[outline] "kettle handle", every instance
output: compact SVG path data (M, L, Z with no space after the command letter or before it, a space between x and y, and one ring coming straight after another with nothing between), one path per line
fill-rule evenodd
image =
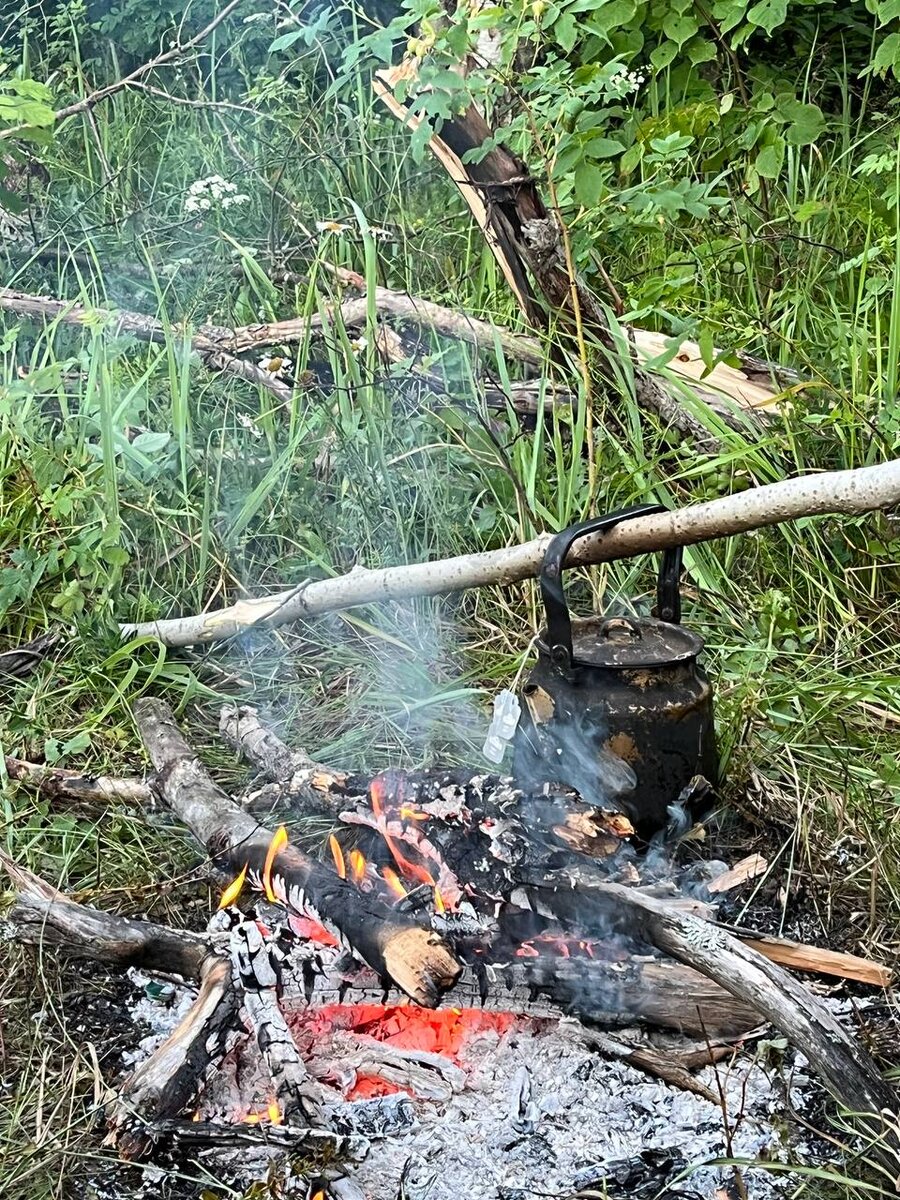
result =
M646 504L620 510L575 524L555 535L546 549L539 581L547 619L547 638L550 657L561 668L571 667L573 652L571 620L564 593L561 577L566 558L574 542L587 535L608 530L623 521L664 511L664 506L659 504ZM672 623L679 623L681 614L678 584L682 565L682 546L665 550L657 581L657 611L659 619Z

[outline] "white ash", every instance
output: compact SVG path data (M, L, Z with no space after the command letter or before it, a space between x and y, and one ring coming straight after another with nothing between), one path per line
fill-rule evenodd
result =
M728 1146L721 1108L696 1095L669 1086L617 1060L607 1059L589 1048L589 1035L577 1021L522 1020L521 1025L503 1034L481 1031L467 1043L457 1071L448 1060L446 1077L453 1081L441 1100L412 1099L417 1123L408 1131L373 1141L365 1161L346 1165L347 1176L369 1200L395 1200L400 1193L412 1200L457 1200L463 1194L493 1200L523 1200L533 1194L563 1195L596 1182L604 1164L622 1164L649 1150L672 1150L677 1164L668 1174L676 1177L682 1167L724 1157L802 1162L804 1150L785 1119L785 1092L792 1108L803 1109L809 1077L795 1069L787 1084L778 1069L767 1069L745 1056L697 1075L716 1095L721 1085L732 1136ZM243 1049L228 1055L208 1081L201 1103L204 1117L227 1121L267 1087L252 1046L244 1042ZM343 1028L317 1041L311 1066L315 1075L330 1061L332 1082L342 1077L341 1066L354 1058L354 1034ZM731 1178L728 1168L701 1167L679 1183L669 1183L668 1195L710 1196ZM751 1169L745 1171L754 1200L774 1200L796 1185L796 1177ZM617 1040L683 1049L690 1044L674 1035L650 1038L636 1029L618 1033ZM362 1035L355 1042L356 1051L373 1043ZM346 1083L352 1085L354 1073L348 1069Z
M158 979L135 968L128 968L127 976L136 990L135 998L129 1007L130 1014L135 1023L148 1029L147 1033L133 1050L122 1053L122 1064L126 1067L135 1065L146 1058L165 1041L188 1011L197 997L196 990L186 984L179 984L174 989L174 997L168 1002L148 996L145 990L148 984L157 983Z
M667 1086L617 1060L605 1059L586 1048L582 1036L562 1022L554 1029L480 1033L466 1048L467 1084L445 1105L416 1101L419 1128L405 1135L374 1143L366 1160L348 1172L370 1200L397 1200L399 1179L404 1170L432 1181L415 1187L416 1200L456 1200L464 1194L493 1198L540 1193L558 1195L592 1184L602 1173L600 1166L635 1159L647 1149L668 1149L687 1165L727 1157L797 1161L799 1146L784 1142L782 1089L778 1079L744 1058L733 1067L717 1067L732 1133L729 1153L721 1108L696 1095ZM680 1183L669 1184L669 1195L711 1195L731 1177L726 1168L701 1167ZM792 1185L788 1177L751 1169L744 1172L755 1200L780 1196ZM523 1067L530 1079L527 1120L523 1123L521 1099ZM716 1092L716 1069L710 1067L697 1076ZM803 1099L795 1079L790 1102L802 1107Z

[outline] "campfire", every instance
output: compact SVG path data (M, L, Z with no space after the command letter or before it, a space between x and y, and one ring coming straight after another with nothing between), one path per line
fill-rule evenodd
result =
M245 1186L278 1163L295 1173L306 1199L445 1200L464 1194L518 1200L530 1195L633 1194L638 1183L672 1184L693 1163L721 1156L782 1158L786 1150L771 1113L804 1104L803 1086L779 1091L762 1062L738 1061L737 1052L770 1021L787 1031L826 1086L854 1111L874 1115L890 1103L874 1067L828 1005L779 967L778 962L872 983L887 983L888 973L871 962L721 926L715 904L733 885L766 868L757 856L728 871L723 863L677 868L665 840L639 850L627 815L586 802L565 785L525 788L510 778L458 771L386 772L369 779L326 767L285 746L249 709L223 709L221 732L270 779L234 802L211 781L163 704L145 699L136 714L164 799L207 848L220 884L220 904L204 932L192 933L119 918L77 904L9 862L20 896L9 925L16 937L50 943L141 972L175 978L175 1001L160 1013L155 1044L123 1082L109 1113L108 1143L129 1161L185 1154ZM322 860L303 852L289 830L313 814L332 823ZM729 1177L724 1168L704 1167L684 1187L711 1198ZM779 1194L778 1176L771 1176L753 1195Z

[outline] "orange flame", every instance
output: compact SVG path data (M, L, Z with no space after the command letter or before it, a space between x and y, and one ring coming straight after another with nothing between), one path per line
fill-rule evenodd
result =
M383 779L377 777L371 780L369 787L369 792L371 805L374 815L378 818L383 817L383 801L385 786Z
M278 1103L273 1101L268 1104L267 1113L270 1122L277 1125L282 1123L282 1115Z
M367 865L365 857L357 848L350 852L350 860L353 882L358 883L365 877Z
M248 1113L243 1119L243 1123L251 1125L254 1125L259 1123L261 1119L260 1113Z
M401 806L399 809L399 816L404 819L419 821L428 819L428 814L407 806Z
M265 1120L273 1124L277 1125L282 1123L282 1115L277 1101L271 1101L267 1106L266 1110L253 1113L248 1113L243 1119L243 1123L251 1125L255 1125L260 1123Z
M288 842L288 835L285 827L281 825L274 833L267 851L262 876L263 885L267 899L271 902L277 901L277 897L273 889L271 877L274 861L278 853Z
M218 907L221 910L233 904L238 898L243 888L247 875L248 865L245 863L244 867L231 883L223 890Z
M408 893L398 875L391 868L386 866L382 870L383 877L391 890L400 898L405 897Z
M326 1194L323 1190L318 1190L311 1198L311 1200L327 1200Z
M346 866L342 849L335 835L333 833L329 835L329 845L334 861L337 873L341 879L346 879L347 875Z
M446 905L441 892L437 885L434 886L434 908L436 913L446 913Z

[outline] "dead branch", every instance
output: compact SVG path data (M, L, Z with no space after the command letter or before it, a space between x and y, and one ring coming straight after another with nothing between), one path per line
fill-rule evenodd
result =
M666 904L621 884L609 883L599 888L614 902L633 913L647 939L658 948L713 979L743 1003L748 1003L785 1034L803 1053L834 1096L850 1113L865 1115L887 1141L891 1140L888 1126L880 1114L897 1112L897 1097L892 1087L883 1079L870 1055L859 1042L854 1041L821 1000L805 985L724 930L692 916L672 910Z
M317 581L281 594L239 601L226 609L189 616L120 626L123 636L155 636L168 647L223 640L260 625L275 626L356 605L456 592L473 587L507 585L538 575L551 534L544 534L534 540L516 546L425 563L371 570L358 567L345 576ZM726 537L802 517L838 513L866 513L900 504L900 459L869 467L801 476L682 509L639 518L580 541L567 561L571 565L608 561L650 551Z
M8 777L24 784L51 798L63 797L70 800L92 802L102 802L117 801L144 806L152 804L153 794L151 786L142 780L101 775L92 775L76 770L33 763L5 755L5 767Z
M179 325L167 326L155 318L125 310L117 311L99 308L88 308L73 302L42 297L0 288L0 309L24 316L82 326L101 323L109 327L114 335L127 334L141 341L163 345L170 336L183 337L186 329ZM290 402L293 389L270 373L230 352L226 344L234 332L221 327L202 325L190 336L189 345L209 370L232 374L252 384L266 388L283 402Z
M0 864L16 887L17 903L6 919L17 940L58 948L125 968L131 966L144 970L178 974L187 979L198 979L208 950L208 941L203 937L144 920L136 920L117 916L79 904L18 864L0 850Z
M180 60L188 53L203 43L210 34L238 8L243 0L232 0L206 26L184 44L176 43L173 47L138 67L128 75L114 83L95 90L82 99L55 112L54 123L83 112L89 112L100 102L136 83L160 67ZM0 140L19 137L31 127L25 123L0 131Z

